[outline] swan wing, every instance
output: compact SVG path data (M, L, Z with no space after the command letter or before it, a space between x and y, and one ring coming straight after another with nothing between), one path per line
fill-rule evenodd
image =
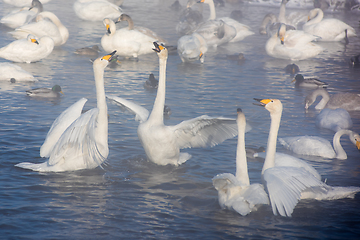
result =
M274 215L278 213L282 216L291 216L296 205L301 198L301 193L305 190L309 188L321 186L325 185L312 174L307 171L303 168L289 167L274 167L266 170L263 175L263 180L267 190Z
M96 141L95 134L96 124L98 113L99 112L97 108L93 108L80 116L76 121L71 124L61 136L55 146L50 156L48 163L50 166L58 164L65 164L63 159L70 160L72 165L76 166L78 161L84 161L78 164L83 168L84 164L88 169L95 168L96 166L100 166L107 156L102 155L99 150L99 146Z
M108 95L106 97L111 100L118 105L123 109L126 110L135 115L135 120L137 121L144 122L148 119L149 113L149 111L143 107L133 102L116 96Z
M237 135L237 127L235 119L219 117L211 117L204 115L199 117L181 122L180 124L173 126L173 130L176 136L178 144L180 148L205 147L209 146L212 147L224 141ZM246 126L248 131L250 130L250 126Z
M81 98L81 99L69 107L58 116L53 123L49 131L43 144L40 149L40 156L43 157L49 157L52 151L52 150L59 139L64 132L75 120L81 116L81 112L85 103L86 103L87 99L85 98Z

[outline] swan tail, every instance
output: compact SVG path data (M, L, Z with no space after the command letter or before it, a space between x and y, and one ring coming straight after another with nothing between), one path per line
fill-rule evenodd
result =
M23 163L16 164L15 167L24 168L22 169L27 169L40 172L42 171L46 171L45 169L47 165L47 162L42 163L38 164L26 162L21 162Z

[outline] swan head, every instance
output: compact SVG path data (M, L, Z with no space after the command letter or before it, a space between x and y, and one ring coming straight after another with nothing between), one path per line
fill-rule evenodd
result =
M245 126L246 124L245 116L244 113L243 113L241 108L237 108L237 118L236 120L238 124Z
M124 14L121 14L117 20L116 19L115 24L121 22L122 21L126 21L130 20L131 21L132 20L130 16L126 14L122 13Z
M354 143L354 145L358 148L356 149L360 150L360 135L354 132L351 132L349 135L349 137L350 141Z
M286 26L285 24L281 24L278 31L278 37L280 38L281 42L281 44L284 44L284 40L286 32Z
M255 98L253 99L259 102L258 104L254 104L256 105L265 107L270 113L281 113L283 108L281 101L277 99L261 99Z
M108 63L112 61L116 52L116 50L114 51L113 52L102 57L97 58L94 62L94 66L102 66L104 69L108 64Z
M168 51L166 47L161 43L161 44L156 43L158 42L153 42L155 48L152 49L157 53L159 57L167 58L168 56Z
M111 31L111 21L113 21L107 18L106 17L103 21L104 27L105 25L108 34L109 34L113 33Z
M27 40L30 42L37 44L39 44L38 40L37 39L34 35L30 34L27 36Z
M43 11L43 7L42 3L38 0L32 0L31 6L30 6L29 10L31 10L35 8L39 11L37 12L41 12Z

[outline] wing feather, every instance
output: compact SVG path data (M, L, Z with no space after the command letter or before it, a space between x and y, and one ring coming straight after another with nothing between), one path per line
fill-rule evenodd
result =
M108 95L106 97L114 102L118 105L123 109L128 111L134 115L135 115L135 120L137 121L144 122L148 119L149 113L149 111L143 107L131 101L116 96Z

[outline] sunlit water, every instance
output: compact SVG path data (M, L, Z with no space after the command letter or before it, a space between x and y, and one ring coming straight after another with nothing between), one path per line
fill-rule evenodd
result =
M179 167L161 166L148 162L136 134L138 124L131 114L122 112L117 106L109 102L109 141L110 155L103 169L58 173L38 173L14 167L19 162L43 162L39 155L39 149L54 119L69 106L82 97L88 98L85 109L93 108L96 104L92 66L89 58L73 54L75 49L96 44L100 46L100 39L105 32L102 22L85 22L78 19L72 9L72 1L53 1L43 6L47 10L55 12L70 31L70 38L64 46L56 48L48 58L36 63L19 65L34 75L40 82L33 84L1 83L0 110L0 238L11 239L197 239L271 238L276 239L355 239L360 237L360 198L331 201L301 201L295 209L292 218L285 218L273 215L269 206L265 206L245 217L233 212L219 209L217 191L213 188L211 179L218 173L235 172L235 153L237 138L231 139L213 148L199 149L185 149L192 155L191 159ZM318 113L313 107L306 113L303 107L304 99L309 90L295 89L290 75L285 73L284 67L291 62L268 57L265 51L266 36L259 35L258 30L263 16L270 11L277 13L278 8L270 8L227 4L225 8L218 8L218 16L228 16L233 9L241 9L244 16L241 22L250 25L256 34L238 43L229 44L207 53L204 64L197 63L184 65L176 53L169 56L167 68L167 89L166 104L172 109L172 114L165 124L173 124L202 115L236 117L236 108L241 107L253 128L246 136L247 147L257 148L266 145L270 121L269 114L266 110L253 104L253 98L278 98L282 100L284 108L279 136L316 135L332 140L333 131L315 128L315 118ZM330 94L342 91L360 92L360 70L349 67L349 58L360 53L360 38L352 38L347 46L341 43L322 43L328 50L317 58L296 63L305 76L316 76L328 83ZM140 57L139 62L122 60L119 66L105 69L105 92L133 100L150 110L157 92L144 90L143 84L151 72L158 78L158 58L155 53ZM149 27L169 41L170 45L176 45L178 37L174 31L179 15L168 7L174 1L167 1L162 5L152 1L125 1L124 9L134 20L136 25ZM332 186L360 186L360 152L344 137L342 143L348 155L348 160L324 160L320 158L306 158ZM49 87L60 84L65 94L57 101L31 99L24 94L26 89L38 87ZM337 17L354 26L359 36L359 13L340 12L326 13L327 17ZM261 159L249 159L250 182L260 182ZM244 53L246 60L242 65L226 59L226 54ZM4 46L13 40L7 33L11 29L1 26L0 44ZM354 131L360 132L360 113L353 112ZM0 16L10 11L11 7L0 2ZM284 148L278 145L278 152L287 152Z

